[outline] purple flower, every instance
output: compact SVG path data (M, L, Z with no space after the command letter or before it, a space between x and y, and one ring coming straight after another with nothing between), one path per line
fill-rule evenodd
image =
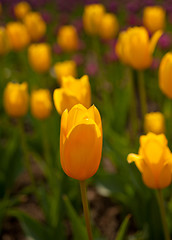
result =
M167 50L171 47L172 43L172 38L170 34L166 33L164 33L160 38L158 42L159 47L164 50Z

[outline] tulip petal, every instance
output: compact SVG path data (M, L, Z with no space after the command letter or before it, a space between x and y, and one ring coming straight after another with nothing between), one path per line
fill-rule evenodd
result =
M158 182L157 184L156 179L151 170L146 163L145 165L144 163L144 169L142 173L142 177L145 184L146 185L150 188L156 189L157 187L158 189Z
M81 104L78 104L76 105L70 110L68 120L67 131L69 134L69 131L84 119L87 119L88 117L88 113L86 108Z
M96 123L102 133L102 126L101 117L99 112L97 108L93 105L88 109L88 110L90 118L94 120L95 124Z
M63 147L67 134L67 126L68 114L68 110L66 109L63 113L61 117L61 123L60 138L60 156L62 155L62 151Z
M169 185L170 185L172 179L171 166L168 164L166 164L163 168L160 174L159 179L159 188L164 188L168 186Z
M144 171L143 170L143 163L144 165L142 156L136 154L130 153L132 154L128 154L127 159L128 163L136 162L135 163L140 172Z
M159 31L156 31L153 35L150 40L150 46L149 44L151 55L153 53L157 43L160 37L162 36L163 32L162 30L157 30Z
M94 175L98 168L100 163L101 158L102 146L102 137L99 129L93 120L85 119L82 124L78 125L72 129L70 133L67 137L65 142L62 156L61 161L62 167L66 174L73 178L80 180L84 180Z
M61 114L62 114L65 109L67 108L69 111L74 105L79 103L78 99L72 95L72 94L68 89L64 89L60 88L61 89L56 89L54 92L53 96L55 105L56 108L60 115Z

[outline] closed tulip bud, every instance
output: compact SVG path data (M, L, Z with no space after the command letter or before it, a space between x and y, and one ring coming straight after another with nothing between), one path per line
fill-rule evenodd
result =
M44 43L40 43L38 44L33 44L29 46L28 51L28 56L29 62L32 68L37 72L42 73L48 71L50 67L51 63L51 50L49 45Z
M165 11L162 7L158 6L147 6L149 7L145 7L143 13L143 23L146 28L152 33L153 33L158 30L163 30L165 26Z
M80 103L87 108L89 108L91 104L91 90L89 80L87 75L85 75L80 79L76 79L71 76L65 77L62 78L62 83L61 88L57 89L55 89L54 94L53 96L56 109L60 115L61 114L62 114L65 109L66 109L70 110L75 104L79 104Z
M141 70L145 69L151 66L153 58L152 54L155 48L157 42L162 34L161 30L157 31L152 37L150 40L149 37L148 33L144 27L134 27L132 28L128 28L127 31L120 33L115 49L117 55L124 63L129 65L133 67L134 69Z
M146 133L151 132L156 134L160 134L165 132L165 122L164 115L162 113L158 112L150 112L152 113L148 113L145 115L144 122L144 129Z
M34 90L31 94L31 111L33 116L38 119L44 119L48 118L51 112L52 108L52 104L50 92L48 89L40 89L38 90Z
M127 159L129 163L134 162L139 170L141 172L144 183L150 188L157 189L161 189L166 187L171 184L172 170L172 154L169 149L167 145L167 140L164 134L157 135L153 133L148 133L147 135L143 136L140 137L140 143L139 154L129 154Z
M63 26L59 29L57 37L57 41L59 46L60 46L62 50L68 52L77 50L79 45L79 41L77 32L75 27L71 25L66 25L64 26Z
M8 36L10 43L11 46L13 50L17 50L17 51L22 49L28 45L30 41L30 38L26 28L25 25L19 22L12 22L8 23L6 28Z
M103 15L100 23L100 29L99 34L101 38L107 40L111 39L115 37L118 31L119 27L118 21L115 15L110 13L108 13Z
M172 99L172 77L171 79L172 73L172 53L169 52L165 54L161 61L159 69L159 86L162 91L168 98Z
M4 27L0 27L0 55L6 54L10 49L10 43L7 33L6 29Z
M100 163L102 150L102 129L101 118L98 110L94 105L87 109L81 104L77 104L68 112L67 108L63 113L61 120L60 143L60 158L62 167L65 173L69 176L75 179L79 180L83 180L87 179L91 177L95 174L98 169Z
M77 73L76 67L76 63L75 62L71 60L72 61L67 61L59 62L54 65L54 70L58 81L61 85L62 80L62 76L63 77L69 76L76 77Z
M20 2L14 6L14 12L15 16L19 19L23 19L27 13L31 10L31 8L28 2L24 1Z
M104 14L105 14L105 9L103 5L101 4L91 4L86 6L85 5L83 16L83 22L84 28L87 33L91 35L95 35L99 34L100 30L100 23L102 19Z
M24 19L24 22L29 33L30 37L33 41L38 41L45 35L46 29L46 24L40 14L36 12L31 12L27 14Z
M28 91L28 87L26 82L22 83L23 84L9 82L6 87L4 91L3 101L5 110L8 115L14 117L20 117L26 115L26 114L28 110L28 104L29 98Z

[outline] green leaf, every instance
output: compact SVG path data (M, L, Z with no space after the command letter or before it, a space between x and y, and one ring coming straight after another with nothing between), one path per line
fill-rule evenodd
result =
M67 212L68 215L71 221L73 233L74 234L74 238L72 239L76 240L83 239L81 240L86 240L88 239L86 229L82 221L82 218L78 216L76 212L72 206L67 196L64 196L63 198L64 200Z
M28 238L29 236L35 240L43 240L52 239L51 233L47 226L42 226L44 225L40 223L36 220L31 217L25 213L19 210L11 210L9 213L10 216L12 216L16 217L19 221L21 225L23 230Z
M119 230L118 231L117 235L115 240L123 240L125 236L129 221L129 220L131 216L132 215L127 215L121 225Z

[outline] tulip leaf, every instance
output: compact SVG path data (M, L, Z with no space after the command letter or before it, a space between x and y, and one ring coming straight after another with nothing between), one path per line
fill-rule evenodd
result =
M127 215L121 225L119 229L116 237L115 240L123 240L125 236L129 221L129 220L131 216L132 215Z
M10 212L9 210L9 215L16 217L19 221L21 225L24 232L25 232L26 236L31 238L35 240L43 240L52 239L52 235L49 228L44 226L36 220L35 219L31 217L27 214L19 210L11 210Z
M82 221L82 218L78 216L76 212L70 202L67 196L64 196L63 198L65 203L66 209L69 217L71 221L73 233L74 234L74 238L72 239L77 240L79 239L86 240L88 239L86 229Z

